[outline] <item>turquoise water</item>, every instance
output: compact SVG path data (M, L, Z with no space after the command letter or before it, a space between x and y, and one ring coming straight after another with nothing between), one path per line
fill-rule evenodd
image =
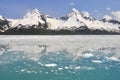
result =
M52 39L47 37L42 37L42 39L37 38L30 40L22 39L23 42L19 44L18 41L20 42L21 39L6 39L5 43L2 39L1 42L0 46L2 51L1 50L0 61L0 80L119 80L120 78L120 66L119 49L119 44L116 39L119 41L119 36L113 38L113 36L108 36L104 37L104 36L97 37L93 36L95 38L94 39L90 37L84 36L87 37L83 40L82 41L80 36L74 37L73 35L74 39L72 41L70 36L66 38L66 36L64 36L64 40L57 42L59 43L55 42L57 38L59 41L61 37L53 37ZM38 47L38 44L43 44L41 49L37 49L36 44ZM89 45L90 46L86 48L82 47L86 50L81 49L81 45L83 46L87 46ZM97 43L100 38L102 40L99 40L104 42L98 43ZM95 44L90 45L92 41ZM70 42L74 41L77 43L72 43ZM88 41L87 45L84 42ZM48 40L49 38L48 42L42 40ZM60 47L56 46L59 44L63 44L58 46ZM57 47L52 48L50 47L55 46ZM116 42L113 42L115 38ZM11 40L14 43L10 43ZM28 48L24 49L22 49L26 47ZM39 52L34 52L37 50ZM64 44L66 47L63 47ZM41 48L41 46L39 45L39 47ZM71 50L70 46L72 46ZM31 50L27 49L31 48ZM84 43L85 45L81 44ZM94 46L92 45L97 44ZM54 44L51 43L54 42ZM91 41L89 40L92 39ZM104 44L102 43L105 42Z

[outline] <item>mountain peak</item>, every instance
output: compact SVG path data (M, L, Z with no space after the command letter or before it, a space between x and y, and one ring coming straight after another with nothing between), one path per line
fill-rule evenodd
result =
M74 9L73 7L72 12L78 12L79 14L79 12L75 7Z
M74 7L68 15L68 17L78 17L76 16L81 15L79 11L76 9Z
M29 10L23 18L25 19L26 18L31 18L38 17L38 18L42 15L39 10L35 8L34 10L30 11Z
M26 14L23 18L23 19L18 20L16 24L15 22L15 26L19 24L24 25L30 25L28 26L34 25L38 25L39 23L44 24L45 23L42 16L44 15L40 13L38 9L33 9L35 10L30 11L29 10Z
M33 11L32 9L32 13L40 14L40 12L36 7Z

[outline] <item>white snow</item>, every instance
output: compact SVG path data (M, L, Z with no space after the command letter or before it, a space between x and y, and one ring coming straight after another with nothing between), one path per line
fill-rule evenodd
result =
M36 9L34 10L31 12L31 11L27 13L26 14L20 22L21 24L26 25L36 25L37 24L38 26L38 22L42 23L43 25L44 21L42 20L41 19L41 15L43 15L39 12L40 11Z
M21 19L7 19L11 22L11 26L13 26L10 28L13 28L19 25L20 24L24 25L27 28L29 28L29 26L36 25L38 25L39 21L42 25L43 24L45 23L44 19L43 21L41 15L45 17L48 27L48 29L70 29L72 30L77 28L81 26L86 26L90 29L95 30L95 29L104 30L116 32L120 32L119 25L120 27L120 25L116 24L108 23L109 22L104 22L97 20L96 20L90 16L90 14L86 11L79 12L77 9L73 8L71 12L65 16L69 19L65 20L63 20L59 18L49 17L48 16L41 13L38 9L34 9L33 11L28 11L25 16ZM106 15L104 17L106 20L115 19L119 21L120 21L120 11L115 11L117 12L112 12L113 17ZM85 17L89 19L87 19L83 18ZM3 17L1 16L0 16L1 19Z
M25 16L21 19L9 19L7 20L11 21L11 25L13 28L19 25L20 24L21 24L27 27L34 25L38 25L40 21L41 25L42 24L46 23L41 19L41 15L42 15L39 11L38 9L34 9L33 11L28 11ZM30 26L27 26L28 25Z
M79 28L80 26L84 26L84 24L79 22L78 20L77 22L77 19L73 17L71 17L62 25L64 28L77 27Z
M4 20L3 16L0 15L0 20Z
M77 26L75 27L86 26L87 25L89 29L90 29L96 30L94 29L104 30L102 29L109 31L117 31L118 33L119 29L119 25L110 23L105 22L107 23L105 23L98 20L94 20L89 14L90 13L83 11L85 12L80 13L78 10L74 9L72 9L72 11L66 16L68 16L68 20L62 25L64 29L65 26L66 27L71 28L69 27ZM91 20L83 18L84 17L89 17Z
M46 20L48 24L49 29L57 29L62 26L62 24L65 22L59 19L53 18L47 18Z
M102 17L108 21L114 19L110 16L108 15L104 15L106 16Z
M17 26L18 26L19 22L21 19L8 19L6 20L10 21L11 25L10 23L11 28L13 28Z

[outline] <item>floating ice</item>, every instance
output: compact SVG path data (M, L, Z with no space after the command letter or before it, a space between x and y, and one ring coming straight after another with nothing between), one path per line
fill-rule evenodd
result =
M26 71L26 69L21 69L21 73L22 72Z
M107 60L114 61L120 61L120 59L119 59L116 57L106 57Z
M78 66L76 67L74 68L76 69L80 69L82 67Z
M91 62L96 63L104 63L100 60L91 60Z
M63 68L58 68L58 70L63 70Z
M82 57L87 58L93 57L94 55L90 53L85 53L87 54L83 54Z
M35 61L38 61L41 57L41 56L45 55L49 53L55 53L59 52L59 53L63 51L63 53L66 53L72 56L73 58L76 57L80 58L81 57L88 58L96 56L93 53L100 55L98 54L102 53L104 55L110 54L112 51L119 59L120 55L120 45L119 40L120 42L120 36L114 35L108 35L100 36L102 35L97 36L93 35L79 35L81 36L75 35L77 36L73 35L75 36L18 36L20 37L14 36L0 36L0 45L8 47L9 48L3 49L5 48L0 48L2 49L0 55L4 54L7 50L7 52L13 51L17 51L24 52L25 55L29 58ZM86 52L89 51L88 53ZM116 61L118 61L117 59ZM114 48L116 49L113 49Z
M50 63L52 64L46 64L43 66L50 67L56 67L58 65L54 63Z

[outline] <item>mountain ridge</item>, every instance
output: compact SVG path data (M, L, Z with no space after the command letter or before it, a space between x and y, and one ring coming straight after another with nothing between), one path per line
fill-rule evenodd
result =
M96 34L119 34L120 32L120 22L116 20L111 18L108 16L104 17L102 20L98 20L92 17L91 17L89 13L85 11L83 12L79 12L77 9L73 8L68 14L62 17L58 18L49 16L40 12L38 9L35 9L31 11L28 11L24 17L20 19L8 19L2 16L0 16L0 34L19 34L27 34L31 32L34 34L57 34L55 33L64 34Z

